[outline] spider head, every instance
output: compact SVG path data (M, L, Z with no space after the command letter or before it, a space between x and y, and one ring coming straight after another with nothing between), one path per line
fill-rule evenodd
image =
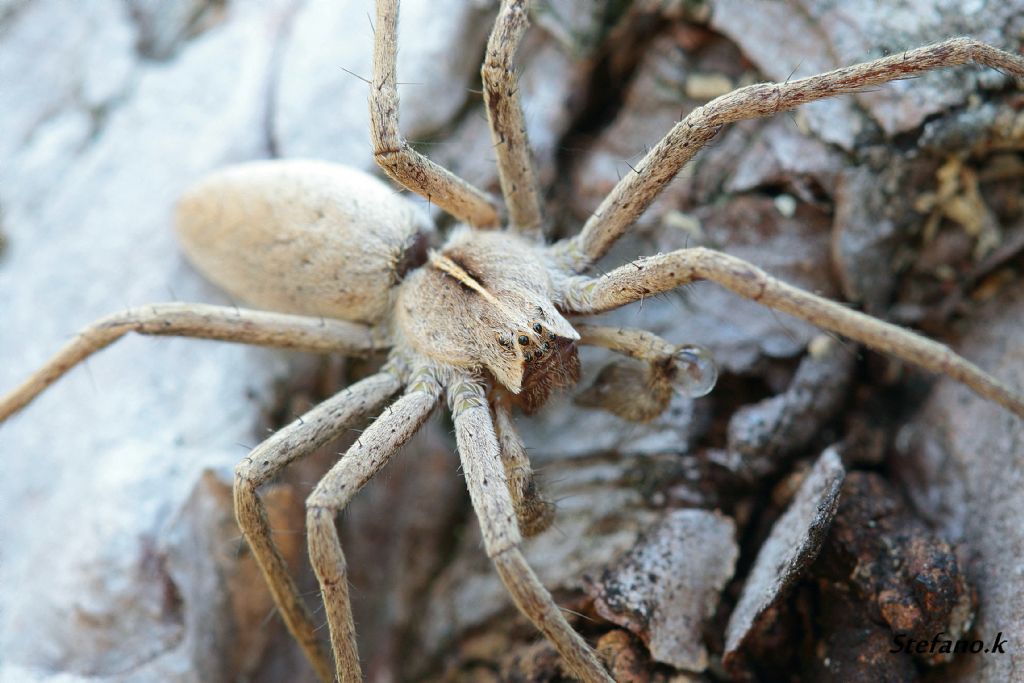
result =
M515 395L515 402L527 413L532 413L544 403L553 391L576 383L579 379L580 367L576 344L580 336L549 302L547 306L535 305L533 317L496 335L500 353L486 365L496 380Z
M581 337L557 309L551 298L553 288L546 265L533 244L509 233L477 231L456 232L441 251L430 253L426 265L406 278L399 287L396 325L405 343L417 353L442 364L484 372L513 395L515 401L527 413L541 406L553 391L575 383L580 375L576 344Z

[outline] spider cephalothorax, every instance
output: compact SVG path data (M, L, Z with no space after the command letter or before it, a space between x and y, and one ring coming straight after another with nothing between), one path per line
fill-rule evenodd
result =
M353 355L389 350L383 368L322 403L257 446L236 468L234 494L237 519L289 629L324 682L361 680L345 563L334 519L355 494L421 426L444 396L451 410L461 462L488 555L519 609L545 634L574 675L586 681L611 681L597 655L569 623L521 554L521 538L550 526L554 508L540 496L510 413L513 403L532 413L555 391L578 381L577 344L594 344L631 357L606 367L583 400L635 420L648 420L666 407L673 384L694 396L709 391L715 379L702 350L668 342L646 331L570 323L572 316L600 314L693 281L709 279L745 297L963 382L979 394L1024 416L1024 398L940 344L781 282L741 259L699 247L644 258L594 278L586 273L631 226L678 171L727 123L774 113L822 98L971 61L1024 77L1024 59L968 39L956 39L809 78L740 88L688 113L615 187L577 235L547 247L540 230L543 220L516 85L514 54L527 25L527 0L503 0L482 68L484 97L508 213L508 227L498 232L499 212L491 197L415 152L399 134L396 72L397 0L378 0L370 113L373 152L380 167L398 183L432 201L463 223L435 252L426 250L434 231L430 221L382 183L358 171L311 161L258 162L223 171L194 186L180 202L179 229L185 250L198 269L240 300L281 313L192 304L160 304L116 314L89 327L18 388L0 399L0 420L20 409L76 363L128 332L190 336ZM291 463L330 442L357 421L378 416L322 479L306 501L309 551L330 627L330 653L276 546L258 489Z
M545 248L535 242L511 233L458 230L442 249L431 255L426 265L399 286L395 325L397 335L412 349L443 364L451 364L476 372L485 369L529 413L537 409L554 390L575 383L580 376L576 344L580 336L552 302L556 295Z

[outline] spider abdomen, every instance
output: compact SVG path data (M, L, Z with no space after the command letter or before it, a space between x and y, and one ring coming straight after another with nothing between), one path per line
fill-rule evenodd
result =
M370 323L377 322L388 312L394 287L408 271L422 264L433 228L428 218L379 180L359 170L318 161L292 160L250 162L218 171L188 189L177 206L177 230L186 256L207 278L244 303L265 309Z

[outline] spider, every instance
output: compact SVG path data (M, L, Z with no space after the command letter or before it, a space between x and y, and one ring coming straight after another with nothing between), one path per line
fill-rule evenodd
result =
M353 170L315 161L258 162L227 169L199 182L180 202L178 228L185 251L199 269L230 293L265 311L188 304L160 304L118 313L87 328L38 371L0 401L0 421L20 409L77 363L129 332L194 337L353 355L388 349L388 360L380 371L328 399L257 446L236 468L234 495L237 518L285 622L322 680L361 681L344 555L333 522L350 500L420 427L444 397L451 412L462 465L487 552L517 606L554 645L572 674L585 681L611 681L591 647L571 628L520 552L521 537L543 532L552 522L555 508L540 494L511 414L515 406L528 413L539 410L553 393L571 387L579 378L578 345L596 345L646 361L646 373L622 410L635 420L649 419L666 407L674 385L695 396L712 389L714 366L699 347L676 346L645 331L572 323L573 316L603 313L697 280L711 280L740 295L960 381L984 397L1024 416L1024 398L937 342L785 284L741 259L698 247L640 259L596 277L586 274L688 161L728 123L773 114L809 102L939 68L974 62L1024 77L1023 59L964 37L788 83L751 85L718 98L688 114L620 181L577 235L548 245L512 63L527 24L527 0L502 0L482 69L486 109L495 147L507 218L489 196L412 149L399 133L396 67L398 0L378 0L370 100L371 134L376 161L391 178L445 210L463 224L432 250L432 224L378 181ZM325 604L331 648L328 652L274 542L258 489L291 463L331 441L362 418L380 415L316 486L306 503L309 552Z

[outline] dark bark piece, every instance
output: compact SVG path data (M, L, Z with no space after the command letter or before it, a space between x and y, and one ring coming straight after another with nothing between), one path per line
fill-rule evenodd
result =
M599 656L606 665L614 680L620 683L648 683L651 679L651 663L647 654L627 631L617 629L604 634L597 642L595 648Z
M959 565L953 548L910 512L892 486L877 474L856 472L846 478L837 515L818 565L820 577L835 588L834 593L851 593L864 608L865 619L888 625L893 635L903 634L915 640L931 640L936 634L945 633L944 639L956 640L966 634L974 618L973 593ZM913 655L923 663L933 665L950 661L953 655L930 651Z
M909 683L919 680L919 674L910 656L901 652L892 652L893 646L892 634L889 629L867 618L863 604L852 600L840 590L823 592L821 599L821 612L818 619L822 631L809 660L802 669L807 679L819 683Z

